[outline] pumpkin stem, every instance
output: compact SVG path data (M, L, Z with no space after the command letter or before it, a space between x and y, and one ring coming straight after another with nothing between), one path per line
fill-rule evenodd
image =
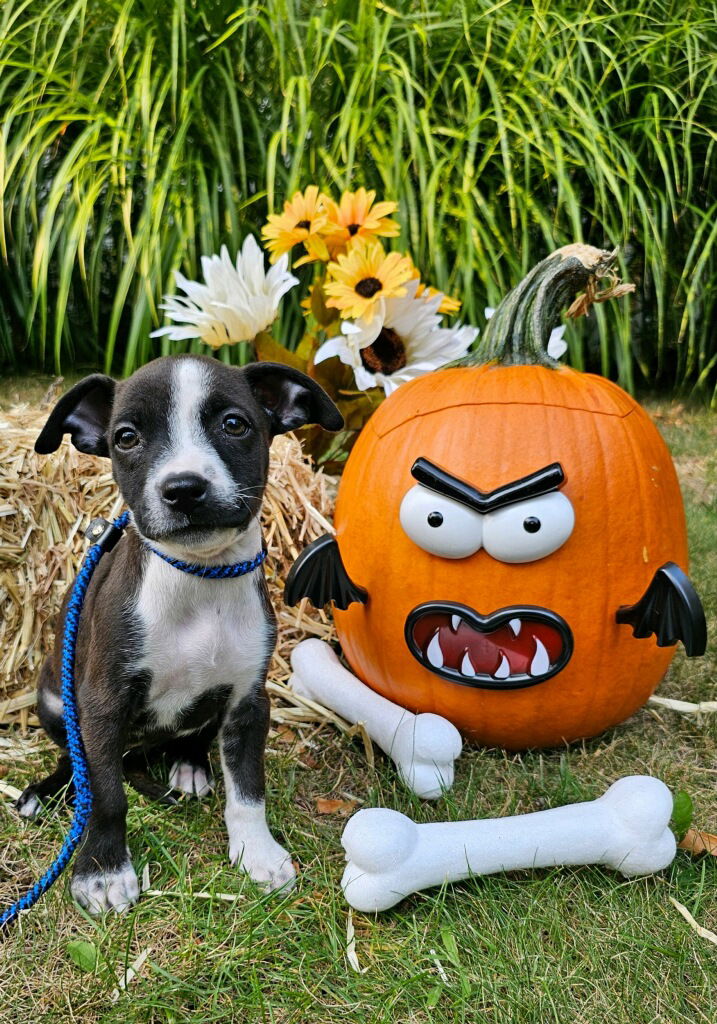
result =
M579 242L560 248L534 267L524 279L503 299L490 320L476 351L465 361L464 365L497 361L503 364L537 364L555 368L560 364L546 352L551 331L560 321L560 315L565 306L570 304L567 315L571 317L586 315L593 304L634 291L635 285L621 283L613 267L617 251L609 252ZM609 287L600 289L601 282L606 279Z

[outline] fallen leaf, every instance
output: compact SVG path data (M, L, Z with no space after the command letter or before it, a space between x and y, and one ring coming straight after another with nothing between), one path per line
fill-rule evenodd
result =
M674 793L673 802L673 807L670 825L676 837L682 838L686 835L692 824L694 813L694 805L691 796L685 790L680 790Z
M315 802L317 813L323 815L337 813L345 817L352 813L358 804L354 801L350 801L338 799L317 798Z
M0 782L0 795L9 797L12 801L17 801L22 794L22 792L9 784Z
M84 971L89 972L93 972L97 964L98 952L96 945L92 942L81 940L74 940L67 943L67 951L73 963Z
M365 753L369 768L373 770L375 766L374 750L372 741L369 735L364 722L360 721L347 730L347 736L352 737L356 735L360 736L364 746Z
M431 948L429 951L436 965L437 971L441 980L445 984L449 984L449 978L441 962L438 958L435 949Z
M431 991L429 991L426 1003L427 1008L432 1009L437 1005L444 990L444 985L435 985Z
M352 914L352 910L349 909L347 921L347 937L346 954L349 965L351 969L358 973L363 974L368 971L368 967L361 968L358 959L355 946L355 932Z
M688 714L696 714L717 712L717 701L705 701L697 703L690 702L661 697L654 695L648 698L648 703L662 706L669 709Z
M293 744L297 739L297 734L292 729L282 724L277 731L277 743Z
M708 854L717 857L717 835L702 831L694 828L690 828L678 844L678 847L685 850L694 856L702 854Z
M716 945L717 945L717 934L699 925L686 907L671 896L668 896L670 901L690 926L699 936Z
M174 896L212 900L216 899L232 903L247 898L241 894L235 894L218 892L198 891L193 892L180 889L170 889L166 890L148 889L143 892L148 896L169 897Z
M257 360L280 363L301 371L306 371L306 361L299 358L296 354L285 347L265 331L261 331L255 338L253 342Z
M119 969L117 986L112 992L110 996L110 1001L115 1002L119 999L121 991L127 988L130 983L137 975L149 955L151 948L143 950L131 965L125 969Z

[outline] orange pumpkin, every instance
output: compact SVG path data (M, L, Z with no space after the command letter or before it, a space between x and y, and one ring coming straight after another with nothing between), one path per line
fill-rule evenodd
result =
M473 741L512 749L548 746L596 734L632 714L654 690L670 663L674 648L658 646L654 636L636 639L630 626L615 620L619 607L637 603L664 562L687 564L685 518L678 484L669 452L647 414L629 395L608 380L557 365L542 349L560 308L608 266L609 254L575 245L553 254L504 300L488 326L482 349L486 363L439 370L402 386L381 405L362 432L348 460L339 489L335 518L338 544L348 575L367 591L368 599L334 611L338 635L351 668L368 686L414 712L434 712L451 720Z

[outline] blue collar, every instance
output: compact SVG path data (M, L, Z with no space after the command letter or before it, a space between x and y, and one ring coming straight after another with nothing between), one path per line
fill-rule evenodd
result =
M262 549L253 559L233 564L212 566L195 563L188 563L165 554L143 541L144 546L153 553L175 568L191 575L212 579L220 579L235 578L250 573L259 567L264 561L267 555L266 549Z
M220 579L235 578L252 572L262 564L267 555L266 549L262 549L253 559L229 565L210 566L197 563L188 563L163 553L141 538L144 547L177 569L195 576L212 579ZM110 551L116 545L130 521L130 512L125 510L112 524L101 518L93 519L86 532L93 546L98 548L101 553Z

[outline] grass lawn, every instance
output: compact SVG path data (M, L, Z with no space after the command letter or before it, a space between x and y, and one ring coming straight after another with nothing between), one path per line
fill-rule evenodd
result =
M595 740L563 750L512 755L493 750L471 749L460 758L454 790L437 804L422 804L397 784L394 769L380 756L369 770L359 741L342 738L329 726L306 738L274 734L268 755L268 813L275 832L300 862L300 883L290 895L265 897L227 865L221 791L208 800L163 809L130 792L129 841L136 868L149 870L150 893L128 915L93 921L71 903L67 890L69 871L37 908L6 936L0 955L0 1023L95 1022L337 1022L494 1022L498 1024L633 1024L714 1022L717 1017L717 947L693 932L671 904L670 895L686 906L701 925L717 931L717 859L693 860L680 851L671 869L656 877L629 881L598 868L561 869L479 878L415 896L379 917L353 913L359 974L346 956L349 913L338 886L343 860L339 839L345 820L339 814L317 815L316 798L327 797L395 807L422 821L522 813L597 796L618 776L653 772L674 789L688 790L695 803L695 824L717 832L717 715L694 718L651 707ZM689 663L679 651L659 694L694 701L715 699L717 596L717 417L707 412L654 401L649 405L675 455L687 501L694 580L707 608L713 638L706 659ZM58 848L69 821L67 812L54 812L35 825L20 821L5 798L0 804L0 839L13 887L37 879ZM0 745L0 775L18 789L50 765L53 754L33 739L22 761L13 747ZM142 954L147 957L126 990L113 999L118 974ZM82 967L69 956L78 939L86 943Z

